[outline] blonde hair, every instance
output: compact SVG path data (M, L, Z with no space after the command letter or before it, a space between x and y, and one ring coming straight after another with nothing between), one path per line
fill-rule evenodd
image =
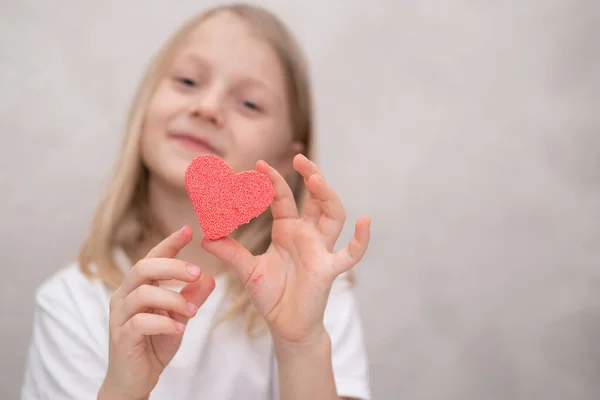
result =
M124 274L114 258L115 248L123 248L134 263L168 234L148 210L148 170L142 161L140 151L140 139L143 123L150 99L174 56L175 51L190 33L205 20L218 13L225 12L233 13L247 23L256 34L272 46L282 65L287 84L287 92L294 139L301 142L304 147L303 154L314 160L313 123L311 93L307 65L299 45L283 23L273 14L262 8L245 4L232 4L215 7L190 19L165 43L148 67L138 87L131 105L121 150L105 195L96 211L87 237L80 248L79 263L84 274L89 277L96 276L109 286L115 288L121 284ZM243 316L245 320L245 331L250 334L259 326L261 318L251 304L240 280L234 273L228 273L227 288L231 306L221 320ZM272 214L268 211L234 232L234 237L255 255L265 253L271 241ZM293 189L300 212L308 194L302 180L294 170L287 181Z

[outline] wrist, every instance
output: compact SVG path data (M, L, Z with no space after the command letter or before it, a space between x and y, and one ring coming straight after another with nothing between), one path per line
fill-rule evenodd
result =
M286 340L274 335L273 339L275 354L279 361L286 358L296 358L300 357L305 358L313 358L320 355L322 356L326 355L330 358L331 348L331 340L329 334L323 326L313 330L301 340L293 341Z
M100 388L97 398L97 400L148 400L149 396L137 397L132 396L125 393L119 390L114 386L105 380Z
M290 342L279 338L274 338L275 354L277 361L281 399L291 400L310 399L338 399L332 365L332 348L330 336L323 327L305 336L306 340Z

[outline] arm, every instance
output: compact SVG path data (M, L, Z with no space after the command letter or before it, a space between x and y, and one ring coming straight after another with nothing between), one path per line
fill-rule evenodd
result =
M340 399L371 399L368 362L365 346L361 319L355 297L351 286L345 277L339 277L334 283L330 294L324 316L324 324L326 332L322 333L322 339L315 340L315 343L301 347L275 341L275 352L278 367L280 392L311 389L314 385L321 385L315 390L319 391L334 384ZM316 391L315 394L306 398L319 398ZM301 387L295 390L294 383Z
M346 216L340 200L335 192L321 176L316 165L302 155L294 158L294 168L302 175L310 193L301 217L298 212L292 191L282 176L274 169L263 161L257 162L257 170L267 175L271 180L275 194L271 207L273 218L271 245L263 255L255 256L234 239L227 237L216 240L203 239L202 244L206 250L233 267L246 287L251 301L268 325L273 339L280 377L281 398L285 400L303 399L326 400L339 399L339 394L345 394L337 386L334 371L335 360L332 356L336 347L325 327L324 314L333 283L338 276L349 270L360 261L367 249L370 237L370 218L362 217L355 223L355 235L347 246L337 251L332 250L343 227ZM341 373L340 378L347 390L357 376ZM348 361L338 361L344 371Z
M312 399L335 400L339 399L335 385L332 365L331 348L331 340L324 328L308 342L303 344L292 344L275 341L275 353L277 360L280 385L281 400Z
M186 324L214 289L214 280L186 263L173 258L192 238L192 231L187 226L168 237L151 250L149 254L128 271L121 285L112 296L101 286L88 281L77 268L72 268L50 280L38 291L33 334L24 385L22 391L22 400L49 398L113 400L138 400L147 398L157 381L160 374L179 348ZM187 283L179 293L146 283L166 279L176 279ZM109 307L108 319L106 307L108 303Z

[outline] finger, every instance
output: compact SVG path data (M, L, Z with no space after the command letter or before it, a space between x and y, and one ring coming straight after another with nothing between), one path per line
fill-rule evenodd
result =
M151 309L157 309L179 314L188 318L194 316L198 310L198 306L187 301L186 298L179 293L168 289L145 284L138 287L129 294L124 300L121 307L116 310L113 314L113 322L118 325L123 325L136 314L146 312Z
M202 275L198 281L187 284L181 289L180 293L184 298L188 304L192 304L199 309L202 306L213 291L215 287L215 279L209 275ZM173 314L172 312L171 316L174 320L186 324L191 317L184 316L183 314Z
M294 157L293 164L295 170L305 179L306 184L309 177L314 174L321 174L321 172L316 164L312 161L302 154L299 154Z
M167 316L150 313L137 313L123 325L123 331L130 340L136 342L145 337L143 336L164 334L171 335L181 335L185 329L185 324L175 321Z
M322 174L316 164L300 153L294 158L293 163L294 169L303 177L305 185L308 186L308 179L314 174ZM311 194L304 205L303 218L316 224L321 216L321 210L317 199Z
M228 237L225 237L217 240L209 240L203 239L202 244L203 248L221 260L229 264L235 269L243 283L246 284L250 278L256 266L258 258L253 255L243 246L238 242Z
M139 260L127 273L121 285L115 294L117 298L123 299L138 287L144 284L152 284L156 281L174 279L189 282L197 280L200 275L200 268L180 260L169 258L152 258Z
M298 216L297 206L291 189L283 177L279 173L279 172L270 166L264 161L260 160L256 165L257 170L267 175L273 184L275 196L271 204L271 210L274 219L297 218Z
M192 239L192 231L190 227L186 225L179 230L174 232L149 251L145 258L174 258L182 248L186 246Z
M366 252L370 239L370 218L366 217L360 217L356 223L355 228L355 233L348 246L335 253L334 264L337 270L338 275L350 269L360 261Z
M308 188L312 195L320 201L320 206L322 213L317 224L318 230L324 235L327 240L331 250L342 230L346 219L346 212L340 199L335 191L330 185L326 183L322 176L315 174L310 177L309 181Z

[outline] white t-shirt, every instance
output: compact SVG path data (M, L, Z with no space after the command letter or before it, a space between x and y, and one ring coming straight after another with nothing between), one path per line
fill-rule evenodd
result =
M37 290L32 340L30 344L21 400L56 399L95 399L108 367L109 303L112 292L99 280L88 280L81 272L76 262L60 270L42 284ZM224 306L225 288L225 276L215 278L216 288L195 316L188 323L180 349L163 372L157 385L150 396L151 400L235 399L254 400L273 400L278 398L278 386L277 369L270 336L266 334L258 339L248 338L244 331L230 323L221 323L209 334L215 320ZM370 399L368 367L360 319L353 294L345 280L337 279L333 286L325 313L325 326L331 338L333 371L339 395L359 399ZM123 269L130 266L123 252L118 252L118 258Z

